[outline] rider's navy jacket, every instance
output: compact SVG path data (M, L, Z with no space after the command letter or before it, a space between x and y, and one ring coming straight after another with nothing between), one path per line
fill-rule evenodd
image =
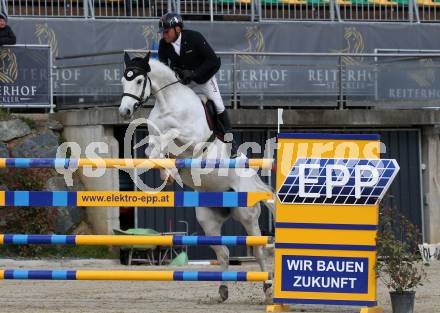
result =
M3 29L0 29L0 46L5 45L15 45L16 43L16 37L10 26L6 25Z
M172 45L165 42L165 40L161 38L159 45L159 60L168 65L173 69L176 68L194 70L195 72L195 78L193 79L196 83L201 84L205 83L219 70L221 63L220 58L217 57L215 53L201 33L191 30L182 30L181 37L180 57L175 51Z

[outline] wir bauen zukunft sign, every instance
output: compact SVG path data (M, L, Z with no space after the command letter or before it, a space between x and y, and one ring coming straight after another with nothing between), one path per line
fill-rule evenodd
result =
M282 290L299 291L332 292L363 293L367 292L368 274L368 258L347 258L341 257L337 258L327 257L299 256L283 256L283 273L291 272L285 276L282 281Z
M277 171L277 202L275 252L275 303L311 303L356 305L371 307L377 305L375 271L376 251L375 242L378 220L378 203L385 193L400 168L396 161L380 159L363 152L366 145L379 142L377 135L295 134L280 134L278 153L285 156L287 147L292 150L294 157L288 160L279 159ZM334 157L337 146L348 142L356 145L356 155L352 155L349 150L341 157ZM334 148L318 154L319 149L314 149L312 145L329 145ZM291 162L288 173L282 173L281 169L287 166L281 162ZM311 147L300 148L305 143Z

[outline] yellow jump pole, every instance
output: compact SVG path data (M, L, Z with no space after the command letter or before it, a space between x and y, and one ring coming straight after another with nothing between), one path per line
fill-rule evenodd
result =
M253 282L266 281L272 278L270 272L212 272L208 271L204 272L176 271L145 271L91 270L15 270L7 269L5 270L0 270L0 279L9 280L128 280L157 281L246 281Z
M185 245L190 246L213 245L240 246L264 246L273 242L272 238L267 236L174 236L168 235L164 236L148 235L36 235L14 234L0 235L0 245L17 245L38 244L57 245L55 244L74 245L113 245L117 246L126 245L149 245L162 246Z

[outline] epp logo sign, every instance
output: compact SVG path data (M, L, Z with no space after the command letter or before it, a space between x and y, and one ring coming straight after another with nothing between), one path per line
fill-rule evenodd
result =
M385 193L399 170L400 169L395 159L340 159L318 158L300 158L295 163L278 192L277 195L282 204L323 204L346 205L374 205L378 203Z

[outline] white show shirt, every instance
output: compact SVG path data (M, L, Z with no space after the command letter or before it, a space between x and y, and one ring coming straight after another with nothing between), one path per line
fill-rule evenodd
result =
M179 35L176 41L171 43L176 53L176 54L180 56L181 42L181 38L182 36L180 32Z

